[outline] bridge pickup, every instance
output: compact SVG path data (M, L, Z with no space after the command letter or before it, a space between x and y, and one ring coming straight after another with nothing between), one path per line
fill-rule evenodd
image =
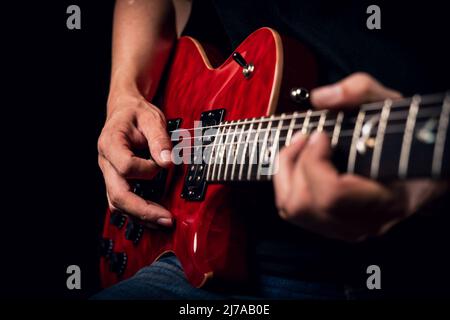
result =
M204 160L204 155L208 154L205 150L205 146L212 145L214 141L215 134L219 128L209 128L213 126L219 125L223 120L225 113L225 109L216 109L202 113L200 118L201 122L199 130L195 130L195 141L200 138L198 145L201 150L197 150L196 145L192 145L194 151L189 158L192 162L186 166L188 166L183 189L181 196L183 198L190 201L199 201L203 200L206 190L206 179L205 179L207 164ZM209 127L206 130L205 127Z
M162 197L164 193L165 186L167 175L167 170L160 170L157 174L153 179L149 180L138 180L134 181L133 186L133 192L142 198L151 201L159 201ZM181 124L181 118L176 119L168 120L167 125L167 129L169 133L179 128ZM139 157L147 159L151 159L151 155L147 149L135 152Z

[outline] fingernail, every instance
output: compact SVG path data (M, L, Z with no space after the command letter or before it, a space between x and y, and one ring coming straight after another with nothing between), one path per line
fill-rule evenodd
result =
M322 133L318 131L314 131L311 135L308 141L309 144L312 145L316 144L321 137Z
M167 227L168 227L172 226L172 222L173 223L171 218L159 218L156 222L160 225Z
M342 95L342 87L338 85L328 85L330 86L325 86L317 89L312 92L313 98L314 96L315 103L318 103L322 105L333 105L339 103L341 99Z
M170 162L171 160L171 152L168 150L163 150L160 155L160 157L162 160L162 161L166 162Z
M291 139L291 144L294 143L299 142L297 141L303 140L307 138L307 135L300 131L299 131L293 135Z

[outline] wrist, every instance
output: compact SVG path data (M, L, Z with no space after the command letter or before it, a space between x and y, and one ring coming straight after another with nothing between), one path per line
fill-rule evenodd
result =
M107 105L107 116L109 117L110 114L119 109L126 108L132 108L133 106L140 105L140 102L144 101L147 102L146 98L144 96L140 91L136 85L132 83L124 83L123 85L119 85L111 86L108 98Z

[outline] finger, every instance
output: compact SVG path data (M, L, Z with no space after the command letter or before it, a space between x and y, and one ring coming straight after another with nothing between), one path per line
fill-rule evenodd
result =
M103 162L103 170L107 189L110 202L112 207L143 220L145 222L154 223L168 227L172 225L172 217L170 212L160 205L153 202L142 199L131 191L130 192L130 187L126 180L121 177L108 162Z
M316 132L311 137L308 144L303 152L301 159L307 183L311 191L314 205L318 210L327 213L339 214L339 218L355 219L354 215L355 211L354 208L358 208L362 211L366 213L365 220L382 221L390 212L377 213L375 216L368 213L394 202L392 196L388 189L376 182L351 174L340 175L330 160L331 152L330 143L328 138L325 134Z
M278 167L279 169L277 173L274 177L274 186L277 205L279 208L283 207L283 203L285 198L289 193L289 189L291 188L291 181L292 173L295 163L295 162L305 145L307 140L307 136L299 132L291 138L291 144L281 150L277 157L278 158L274 161L278 161Z
M110 136L99 141L99 149L100 155L104 157L114 168L119 175L127 179L152 179L157 172L159 167L151 160L141 158L135 155L131 149L131 145L126 133L120 131L116 131L110 135Z
M315 89L311 93L311 101L314 106L318 108L329 108L352 107L365 103L378 101L386 99L394 99L401 98L402 94L397 91L385 87L372 77L365 73L355 73L337 83Z
M311 136L301 156L300 162L307 182L312 192L318 194L328 186L336 181L338 177L338 172L330 161L331 151L330 142L328 136L324 133L316 131Z
M342 205L341 201L347 199L351 199L353 205L368 203L373 203L373 200L384 200L383 195L387 197L387 190L381 185L368 179L349 174L340 175L330 160L331 151L329 138L323 133L315 132L311 137L307 146L306 146L301 159L303 170L308 185L312 193L313 199L317 206L324 210L338 205Z
M404 195L406 201L405 205L407 214L411 214L415 212L420 209L423 205L427 203L431 200L440 197L447 189L447 181L434 181L430 179L411 179L407 181L397 181L389 185L389 189L396 194Z
M350 174L340 175L330 160L331 151L329 139L325 134L316 132L311 137L301 156L300 160L306 182L311 193L311 206L315 214L306 224L311 229L335 238L348 239L357 239L368 234L376 234L380 232L380 228L393 212L389 210L380 210L380 208L392 208L393 199L389 192L382 185L370 180Z
M171 157L171 153L172 145L168 134L164 117L157 111L150 110L138 118L138 125L139 129L147 139L151 155L154 161L161 167L168 167L172 162Z

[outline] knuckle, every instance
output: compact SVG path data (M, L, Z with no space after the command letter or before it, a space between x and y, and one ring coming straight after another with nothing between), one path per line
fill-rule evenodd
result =
M286 161L288 158L288 154L292 146L291 145L281 149L278 153L276 158L277 160L278 161L282 163L286 162ZM284 168L280 168L280 170L282 169Z
M164 127L166 126L166 122L165 117L161 110L156 107L149 107L151 108L146 108L144 112L141 115L144 121L145 121L152 124L153 126L158 125Z
M371 82L373 79L371 75L365 72L357 72L353 74L352 78L356 81L363 81L361 82L367 81Z
M117 210L123 206L123 196L119 193L118 193L112 192L114 193L110 193L110 205Z
M99 154L102 154L106 148L108 144L107 139L108 141L107 136L108 136L104 130L103 130L97 141L97 149Z
M148 205L145 212L145 220L151 222L155 222L160 216L157 211L156 208L156 206L152 205Z
M109 209L110 213L114 214L115 213L121 213L121 210L116 207L110 202L109 205Z
M335 190L330 190L326 192L324 192L318 197L316 201L316 205L317 209L323 212L333 212L338 206L340 200L340 196L338 191L335 191L338 189L333 189Z
M104 162L103 164L103 159L99 154L97 161L98 161L98 165L99 167L102 171L103 173L104 168L103 166Z
M356 73L354 79L358 86L360 91L361 92L365 93L369 91L371 88L374 82L374 80L369 74L362 72Z
M279 213L281 218L287 221L290 221L297 217L302 216L307 212L307 204L303 202L299 202L287 201L284 206L282 211L281 209Z
M133 171L133 164L131 160L127 156L127 159L125 159L116 164L116 169L119 175L123 177L126 177L130 175Z

